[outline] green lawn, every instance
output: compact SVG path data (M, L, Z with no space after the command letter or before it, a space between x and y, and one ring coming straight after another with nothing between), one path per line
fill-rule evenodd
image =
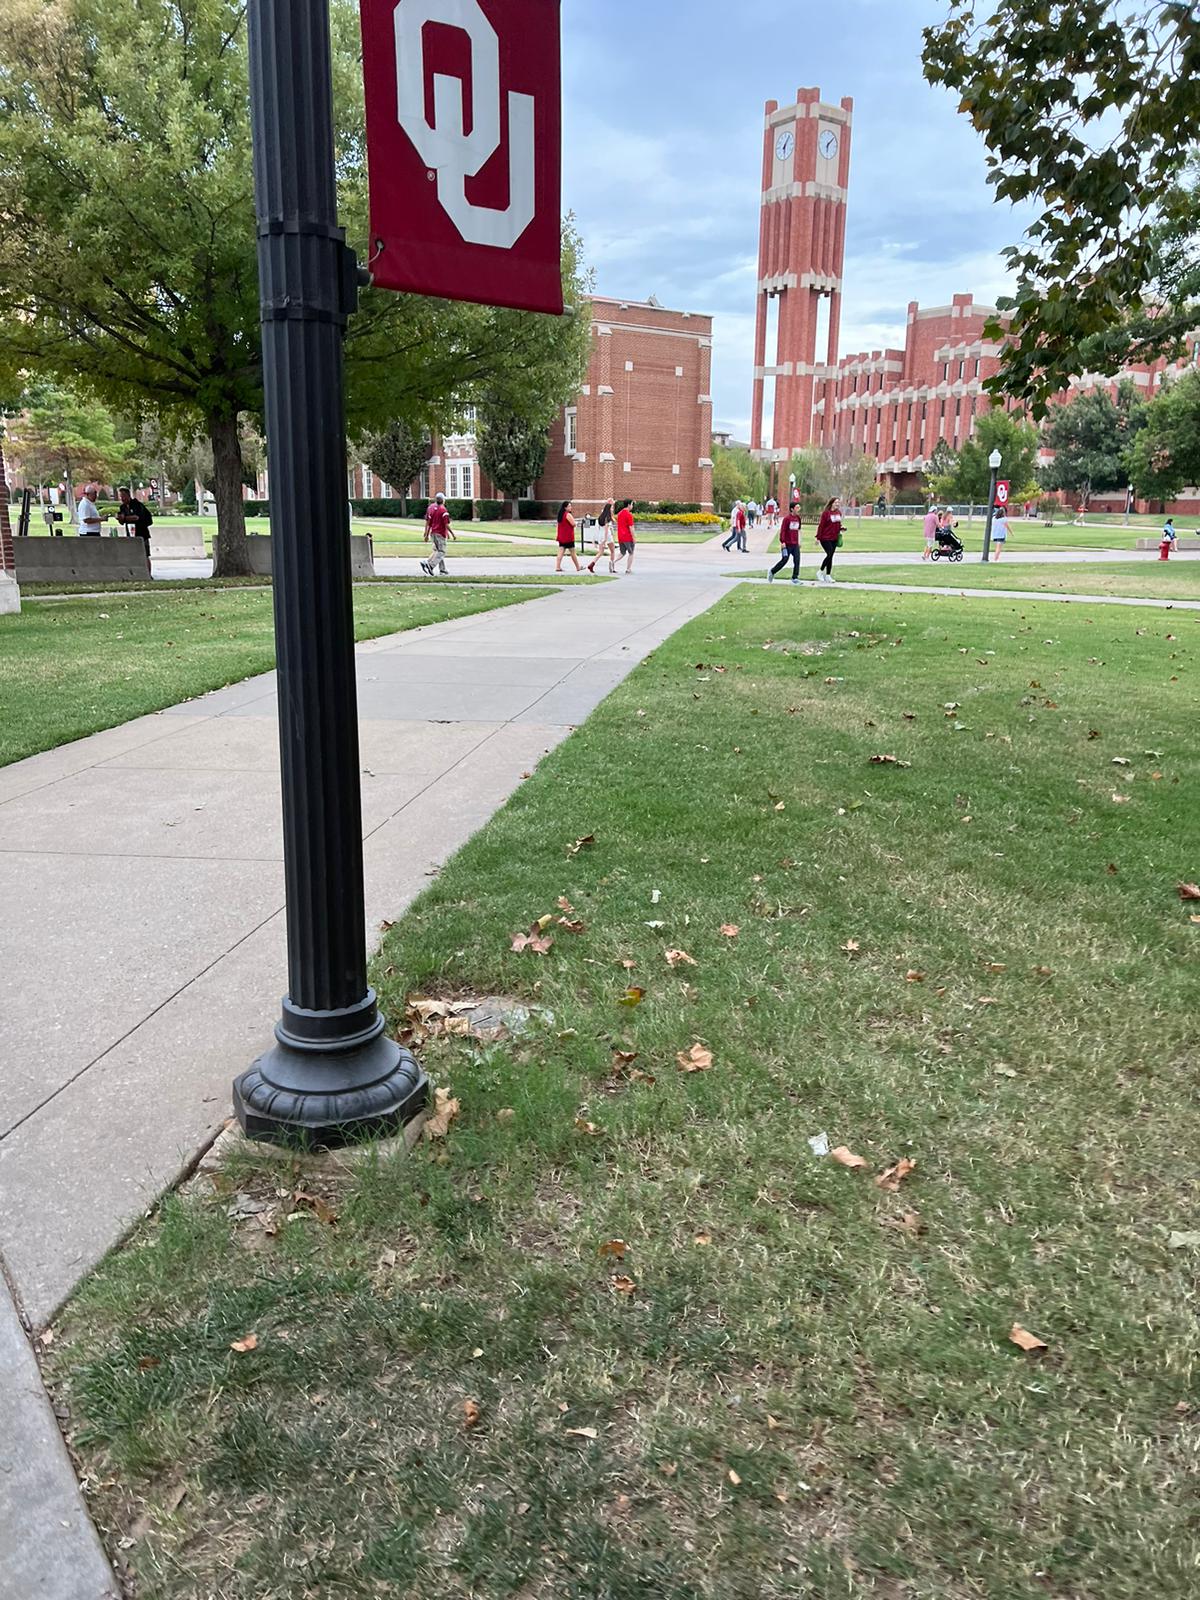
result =
M200 589L29 603L20 613L0 618L0 766L272 668L275 659L270 591L246 588L215 588ZM377 585L355 587L356 636L364 639L513 604L546 592L545 588L448 588L438 594L432 585Z
M46 1351L100 1525L148 1600L283 1600L300 1594L492 1600L1186 1600L1196 1569L1196 970L1199 930L1175 885L1199 879L1196 622L1148 611L1024 610L1018 603L744 588L666 643L558 750L388 933L375 976L395 1022L410 995L520 994L536 1009L531 1032L498 1043L435 1037L422 1046L431 1075L462 1104L446 1140L354 1170L234 1156L212 1191L170 1201L83 1288ZM577 933L552 922L549 954L511 951L512 937L544 915L584 924ZM854 1171L809 1147L823 1135L866 1163ZM876 1182L902 1159L917 1165L894 1192ZM1026 1355L1009 1338L1017 1323L1049 1345Z
M943 561L897 566L845 567L834 571L842 581L938 586L949 590L1003 588L1033 592L1114 595L1136 598L1200 599L1200 562L1179 560L1162 563L1152 554L1136 561L1043 565L1032 565L1008 558L984 566L976 557L952 565Z

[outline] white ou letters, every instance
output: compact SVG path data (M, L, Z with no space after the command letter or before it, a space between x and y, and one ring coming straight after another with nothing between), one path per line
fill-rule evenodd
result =
M467 199L465 185L494 155L501 143L499 50L497 35L476 0L398 0L394 13L398 120L428 168L436 173L438 200L465 241L510 250L535 218L535 98L526 94L509 93L509 203L505 211L476 205ZM434 126L430 128L425 115L425 60L422 28L431 21L461 30L471 39L472 133L465 134L465 82L457 77L434 74Z

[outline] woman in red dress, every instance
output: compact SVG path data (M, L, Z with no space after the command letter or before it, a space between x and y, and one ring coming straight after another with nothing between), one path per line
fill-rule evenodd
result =
M561 572L564 555L569 554L578 573L582 570L580 562L575 552L576 537L575 533L576 523L571 507L572 503L568 500L560 505L557 521L557 541L558 551L555 572Z

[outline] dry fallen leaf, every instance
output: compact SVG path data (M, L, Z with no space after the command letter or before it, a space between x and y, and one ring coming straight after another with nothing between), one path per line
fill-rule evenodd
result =
M231 1343L230 1349L238 1353L248 1353L254 1351L258 1345L258 1337L256 1333L251 1333Z
M860 952L860 944L858 940L853 939L849 939L840 947L848 956L853 957Z
M620 963L623 968L628 971L633 970L636 966L636 961L629 958L625 958Z
M638 1051L618 1051L613 1051L613 1058L612 1065L614 1070L619 1072L634 1062L638 1057Z
M922 972L911 969L905 973L905 981L912 983L917 983L924 982L926 975Z
M727 1475L730 1482L733 1486L740 1486L742 1479L734 1469L729 1468Z
M514 1108L504 1108L496 1112L495 1117L496 1122L502 1126L511 1124L515 1119L516 1113Z
M1029 1332L1018 1323L1014 1323L1009 1336L1010 1341L1026 1352L1034 1352L1047 1349L1048 1345L1035 1335Z
M891 754L877 754L870 757L870 764L885 765L892 765L903 768L911 767L911 762L904 761Z
M694 1236L694 1243L699 1246L704 1247L711 1245L712 1241L712 1236L707 1233L700 1233Z
M1200 901L1200 885L1193 883L1180 883L1177 888L1177 892L1181 901Z
M563 1429L564 1434L568 1436L578 1437L595 1441L598 1437L598 1429L587 1427Z
M438 1087L435 1092L435 1102L433 1111L428 1117L424 1126L424 1137L432 1141L445 1138L451 1123L459 1114L461 1108L459 1100L453 1097L450 1088Z
M687 952L677 949L668 949L665 953L665 959L672 968L685 964L692 966L697 966L697 962Z
M686 1073L704 1072L710 1069L713 1064L713 1056L711 1051L706 1048L700 1043L696 1041L688 1052L681 1051L677 1053L677 1060L680 1070Z
M463 1424L466 1428L471 1429L477 1426L481 1419L482 1411L478 1402L472 1399L467 1399L462 1402L462 1412Z
M720 931L722 935L728 938L733 938L738 936L740 929L737 925L727 924L721 926Z
M635 1007L641 1003L645 996L645 991L642 987L630 986L621 996L618 1003L628 1007Z
M568 914L573 914L575 908L566 896L560 896L557 902L559 910Z
M675 1462L661 1464L659 1470L661 1475L667 1478L672 1478L676 1476L678 1469Z
M894 1165L878 1176L875 1181L877 1187L892 1192L898 1192L901 1183L916 1167L916 1161L908 1158L903 1158Z
M598 1252L601 1258L611 1258L619 1261L624 1259L628 1247L624 1240L610 1240L600 1245Z
M994 973L1004 973L1007 969L1005 963L989 962L985 964L988 971Z
M866 1167L868 1164L865 1159L854 1153L845 1146L840 1146L830 1150L830 1156L832 1160L846 1168L854 1169Z
M576 1131L580 1132L590 1137L599 1137L602 1131L598 1125L582 1117L576 1117L574 1124Z
M583 849L588 848L594 845L596 841L594 835L589 834L575 840L572 844L567 847L567 853L572 856L578 855Z
M619 1294L630 1296L636 1292L637 1286L635 1280L625 1275L617 1275L612 1279L613 1287Z
M1046 966L1037 966L1030 970L1037 976L1047 978L1053 976L1053 970Z
M1113 803L1121 804L1130 802L1132 796L1117 793L1113 793L1111 798Z
M918 1236L922 1230L922 1223L918 1212L912 1211L906 1211L898 1217L881 1218L881 1225L907 1234L914 1237Z

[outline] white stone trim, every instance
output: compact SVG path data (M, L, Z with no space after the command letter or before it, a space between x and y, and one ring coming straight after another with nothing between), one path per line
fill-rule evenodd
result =
M604 324L596 324L593 329L598 336L611 336L613 329L611 326Z
M627 461L623 463L623 473L629 473L632 471L632 464Z
M800 281L795 273L786 273L773 275L759 280L757 285L758 293L776 294L786 289L796 288Z
M615 455L610 452L601 452L599 456L599 461L602 463L615 461Z
M603 384L598 386L598 396L612 395L615 391L611 385Z
M684 367L676 365L675 370L675 376L681 379L684 375Z
M625 372L630 373L634 372L635 368L635 363L631 360L626 360L624 363L624 368Z
M698 467L701 469L712 468L714 464L713 460L711 458L701 457L698 461Z
M702 394L697 397L699 404L703 405L705 404L713 404L713 396L710 394Z
M681 469L678 463L672 466L672 473L675 477L681 475Z

